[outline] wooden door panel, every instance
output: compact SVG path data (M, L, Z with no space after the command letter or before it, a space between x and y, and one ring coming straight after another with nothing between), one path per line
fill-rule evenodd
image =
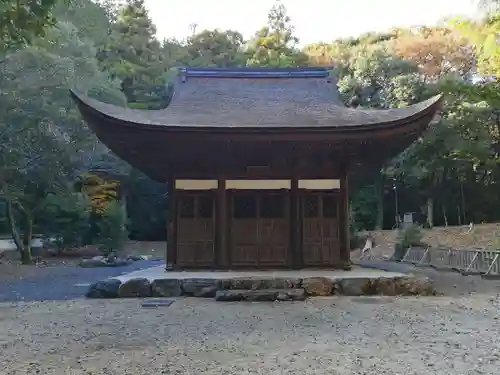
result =
M177 258L180 266L186 268L209 267L214 263L215 251L215 222L213 212L211 217L205 217L210 215L210 210L206 213L200 208L202 199L211 199L212 195L205 193L179 193L177 229ZM203 217L199 214L203 212Z
M232 219L231 232L232 241L231 242L231 260L234 265L248 265L257 264L259 251L258 250L258 219Z
M289 222L287 206L287 195L282 192L278 193L271 193L276 196L272 199L282 199L285 206L282 215L276 215L276 212L269 210L267 212L272 218L260 216L265 211L262 206L265 202L269 202L269 192L262 192L254 191L251 193L255 198L256 208L254 212L256 217L246 218L234 218L234 210L231 214L231 264L237 266L257 266L261 265L270 266L281 266L286 265L288 260L289 238ZM245 194L247 200L250 193L241 193L241 195ZM233 200L238 197L238 193L234 193ZM233 201L233 208L235 205L234 200Z
M340 250L338 236L338 223L336 217L325 217L326 214L331 215L332 213L331 206L329 212L324 211L323 198L329 196L328 193L321 193L303 192L302 199L302 249L304 266L327 266L337 264L340 254Z
M304 242L303 247L303 261L305 266L320 266L322 261L322 244L318 242Z

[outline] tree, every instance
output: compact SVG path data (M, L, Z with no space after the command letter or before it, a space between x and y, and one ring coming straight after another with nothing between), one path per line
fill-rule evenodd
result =
M186 65L195 66L210 66L223 67L240 66L245 64L245 56L243 52L243 47L244 41L243 37L239 32L231 30L222 31L220 30L205 30L188 38L185 48L185 56L182 58Z
M277 1L269 12L267 25L260 29L250 41L247 53L248 58L247 65L252 66L279 67L284 67L303 66L308 64L308 56L295 48L298 42L298 38L294 34L294 28L283 4Z
M41 1L21 0L2 0L0 3L0 51L6 51L20 46L29 44L34 38L44 35L46 28L55 24L56 20L53 16L52 11L58 0L45 0Z
M475 60L473 49L467 40L449 28L436 27L434 28L422 28L415 32L404 34L397 38L393 39L389 45L394 54L405 60L413 62L424 76L427 81L432 82L436 82L448 75L455 75L456 77L465 78L471 73Z
M31 260L29 246L34 223L46 195L50 192L67 189L75 176L74 172L91 150L95 150L96 144L95 136L84 126L68 94L68 90L76 85L79 89L90 93L105 94L105 101L117 104L125 104L116 82L111 81L106 74L100 71L95 57L96 51L90 40L81 40L78 31L71 23L59 22L55 27L48 30L43 38L33 39L32 46L7 54L0 66L0 108L4 114L0 121L0 198L7 202L9 216L13 238L22 254L22 260L28 264ZM18 227L24 228L24 237L18 234Z
M127 0L126 4L119 9L117 19L111 26L109 39L105 46L99 50L98 56L102 70L110 72L112 77L120 80L122 89L129 103L140 103L152 101L151 95L165 105L168 97L167 90L163 77L167 69L164 63L160 44L155 36L156 29L149 16L143 0Z

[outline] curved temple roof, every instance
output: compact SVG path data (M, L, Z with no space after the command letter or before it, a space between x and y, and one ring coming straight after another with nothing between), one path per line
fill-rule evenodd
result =
M327 68L267 69L242 68L238 69L209 69L192 68L184 70L176 83L173 97L168 107L162 110L139 110L120 107L100 102L72 90L71 93L82 113L88 112L131 126L174 128L180 130L188 128L206 129L211 128L237 128L241 129L270 128L332 128L332 130L362 130L368 128L390 126L412 122L438 110L440 103L440 96L436 96L417 104L405 108L382 110L353 109L344 107L340 102L335 86L331 81Z

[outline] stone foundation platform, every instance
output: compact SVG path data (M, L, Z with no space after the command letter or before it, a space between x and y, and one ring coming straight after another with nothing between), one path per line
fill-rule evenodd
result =
M154 297L178 297L185 296L214 298L221 301L241 301L302 300L310 296L320 296L343 295L350 296L373 295L435 295L435 289L429 279L400 273L355 267L351 271L327 270L268 271L208 272L204 271L196 272L166 272L164 266L158 266L98 282L91 285L86 295L89 298L131 298Z

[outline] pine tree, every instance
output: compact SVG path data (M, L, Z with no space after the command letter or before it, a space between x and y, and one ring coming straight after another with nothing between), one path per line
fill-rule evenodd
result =
M167 69L162 57L161 45L156 38L156 28L149 16L143 0L127 0L125 4L118 10L116 20L111 26L109 41L99 54L102 68L110 72L114 78L120 79L122 83L122 90L131 106L142 108L153 108L167 101L167 90L163 77Z

